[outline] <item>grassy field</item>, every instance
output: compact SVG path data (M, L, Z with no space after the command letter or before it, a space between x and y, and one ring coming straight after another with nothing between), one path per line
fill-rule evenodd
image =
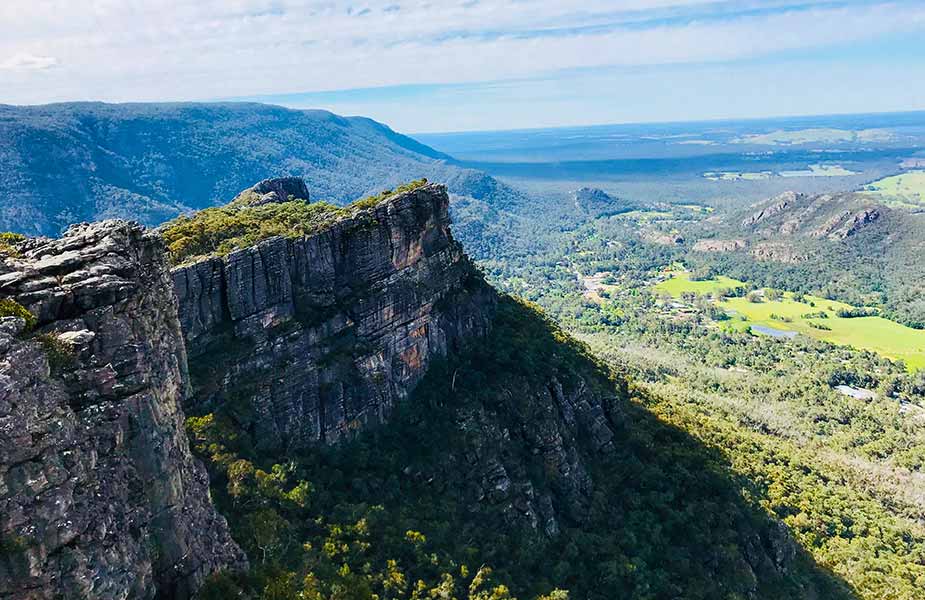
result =
M661 282L654 286L655 291L665 292L676 298L685 292L692 292L698 294L712 294L722 289L733 289L739 287L745 287L746 283L723 276L719 276L712 280L694 281L690 280L689 273L683 272L679 272L674 274L671 278Z
M741 330L757 325L784 331L791 331L833 343L872 351L892 359L903 360L910 369L925 369L925 331L913 329L881 317L840 318L836 311L852 308L847 304L812 296L805 296L802 302L797 302L791 293L785 293L780 300L755 303L743 298L729 298L717 304L734 316L728 326ZM694 292L700 294L711 294L720 289L737 287L743 283L722 276L710 281L691 281L687 273L678 273L672 278L653 286L656 290L666 292L676 297L685 292ZM804 318L811 313L825 313L826 317ZM812 327L810 323L830 328L825 330Z
M925 171L917 170L881 179L865 187L864 191L869 194L874 195L886 200L918 207L925 205Z

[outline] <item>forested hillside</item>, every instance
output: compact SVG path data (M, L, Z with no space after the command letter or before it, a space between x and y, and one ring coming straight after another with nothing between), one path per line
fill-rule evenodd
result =
M0 106L0 197L11 199L0 206L0 230L46 235L57 234L69 223L117 217L133 219L154 226L185 211L221 204L255 181L276 176L300 176L308 182L314 199L343 203L423 176L446 183L452 193L503 206L518 201L518 194L482 173L449 165L448 157L371 119L341 116L320 110L305 111L258 104L127 104L77 103L26 107Z

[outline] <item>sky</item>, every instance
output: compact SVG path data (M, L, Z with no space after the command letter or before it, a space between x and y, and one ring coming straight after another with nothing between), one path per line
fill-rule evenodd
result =
M408 133L526 128L594 124L913 110L925 109L925 0L737 0L378 0L354 2L291 0L1 0L0 13L0 103L29 104L81 100L114 102L252 100L299 108L324 108L341 114L369 116Z

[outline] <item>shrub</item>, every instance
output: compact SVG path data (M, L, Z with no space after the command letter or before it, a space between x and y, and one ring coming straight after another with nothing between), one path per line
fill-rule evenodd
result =
M26 236L17 233L7 232L2 232L0 235L0 256L18 257L19 253L15 247L16 244L26 239Z
M836 313L839 318L856 318L863 317L876 316L880 313L876 309L868 308L858 308L853 307L845 309L839 309Z
M819 312L814 312L802 314L801 317L803 319L828 319L829 317L827 312L823 311L817 311Z
M427 184L429 182L425 177L399 186L393 190L385 190L376 195L369 196L355 201L349 205L349 208L364 210L375 206L382 201L395 195L417 189Z
M0 299L0 317L18 317L24 319L26 323L26 331L30 330L36 326L37 318L31 312L14 300L10 298Z
M237 204L205 209L191 215L179 217L162 228L162 235L168 247L170 261L174 265L212 255L225 255L235 250L251 246L263 240L278 236L297 238L318 232L350 214L357 209L367 209L396 194L419 188L427 183L427 179L421 179L374 196L359 200L342 209L324 201L311 203L299 200L253 206Z
M75 356L71 348L56 335L52 333L38 334L35 339L42 345L47 357L50 369L53 374L58 373L72 365L75 359Z

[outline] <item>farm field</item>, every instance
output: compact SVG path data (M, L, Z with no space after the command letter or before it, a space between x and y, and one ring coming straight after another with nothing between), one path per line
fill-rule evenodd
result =
M732 289L746 286L745 282L740 281L723 276L719 276L710 280L691 280L688 272L677 272L670 278L655 285L654 290L661 292L665 292L674 297L678 297L685 292L691 292L702 295L707 294L712 294L723 289Z
M837 316L838 311L854 308L847 304L813 296L804 296L802 303L795 300L793 294L786 292L780 300L765 300L756 304L743 297L728 298L716 304L732 316L728 326L742 331L755 326L785 332L794 332L836 344L872 351L891 359L904 361L908 368L915 370L925 368L925 331L911 328L878 316L846 318ZM699 294L712 294L721 289L745 285L741 282L721 276L711 281L690 281L688 273L678 273L671 278L656 285L654 289L666 292L677 298L684 292L693 292ZM811 313L819 316L808 317Z
M916 170L878 180L864 187L864 192L870 195L875 195L885 200L917 207L925 206L925 170Z

